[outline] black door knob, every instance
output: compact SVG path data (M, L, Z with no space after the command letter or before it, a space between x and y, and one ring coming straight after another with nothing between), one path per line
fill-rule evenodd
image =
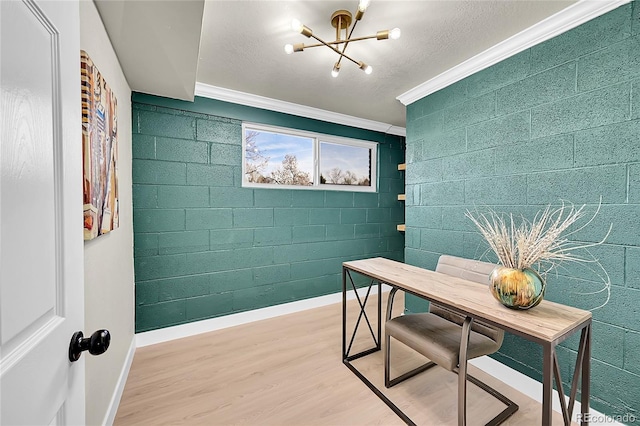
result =
M103 329L95 332L88 338L84 338L82 331L75 332L72 337L69 348L69 361L74 362L80 358L82 351L88 350L91 355L99 355L107 351L111 340L110 331Z

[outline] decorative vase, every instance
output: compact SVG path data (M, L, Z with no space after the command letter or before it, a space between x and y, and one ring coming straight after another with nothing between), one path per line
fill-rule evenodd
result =
M519 269L515 269L502 266L498 266L492 272L490 276L490 289L493 296L506 307L513 309L529 309L538 305L543 299L546 286L545 280L534 270L530 268Z

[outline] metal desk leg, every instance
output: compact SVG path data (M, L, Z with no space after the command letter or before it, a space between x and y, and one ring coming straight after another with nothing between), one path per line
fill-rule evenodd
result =
M467 380L467 364L468 346L473 318L469 317L466 317L462 327L461 340L459 352L458 390L458 426L466 426L466 402Z
M581 393L581 411L582 415L581 420L581 425L589 425L588 419L590 392L590 382L591 348L591 324L589 324L582 331L585 341L584 352L582 362L582 377L581 382L582 386Z
M377 281L378 287L378 315L377 344L377 348L381 350L381 337L382 321L383 323L382 316L382 285L381 281Z
M346 280L346 268L343 267L342 274L342 357L344 361L347 357L346 348L346 317L347 311L346 313L347 306L346 301L347 303L346 297L347 293Z
M376 339L368 318L364 310L371 289L375 280L372 280L363 303L359 297L348 269L343 266L343 308L342 312L343 318L342 324L343 328L343 363L371 390L409 426L416 426L406 414L389 399L371 382L351 364L351 361L370 354L381 349L382 308L381 297L382 297L381 290L382 283L377 280L378 288L378 322L377 339ZM375 347L369 349L356 354L350 355L351 344L347 345L346 319L347 313L346 303L347 281L348 277L355 293L360 308L360 312L351 341L352 344L361 317L364 316L374 341Z
M343 361L350 361L380 350L381 348L381 302L379 299L377 312L378 318L377 337L371 324L369 317L366 312L365 308L371 294L371 291L377 281L372 279L367 289L367 292L362 300L359 294L354 281L349 270L343 267ZM347 335L346 331L347 325L347 311L346 304L347 278L349 281L350 285L354 292L355 297L360 309L351 338L347 345ZM351 350L360 324L363 319L369 331L374 344L374 347L356 354L351 354ZM377 282L379 290L381 287L381 283Z
M565 396L563 383L560 372L560 367L554 342L543 345L544 350L543 383L543 416L542 421L543 425L551 424L551 394L553 390L554 377L557 389L561 411L563 416L563 422L565 426L570 426L579 382L580 381L582 385L581 392L581 414L580 421L582 425L588 425L590 375L590 335L591 325L587 324L582 329L581 337L569 396L568 404ZM553 377L549 371L549 361L551 362L551 366Z
M552 422L552 403L553 381L553 366L555 349L555 345L551 343L543 343L543 386L542 409L542 426L551 426Z

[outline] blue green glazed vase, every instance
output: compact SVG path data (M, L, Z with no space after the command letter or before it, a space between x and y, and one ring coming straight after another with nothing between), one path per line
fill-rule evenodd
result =
M515 269L502 266L498 266L492 272L490 276L490 289L493 296L506 307L513 309L529 309L538 305L543 299L546 286L545 280L534 270L530 268L519 269Z

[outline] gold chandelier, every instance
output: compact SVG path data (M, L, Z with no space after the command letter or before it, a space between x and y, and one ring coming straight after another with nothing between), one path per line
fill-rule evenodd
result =
M325 46L336 52L339 56L332 69L331 74L334 78L338 76L340 69L342 57L351 61L367 74L371 74L373 68L361 61L357 61L345 53L347 46L352 42L376 38L377 40L392 39L398 39L402 33L399 28L388 30L378 31L375 35L353 38L351 38L358 21L362 19L365 11L370 4L370 0L360 0L357 11L355 13L355 22L351 13L346 10L337 10L331 16L330 21L336 32L336 39L330 42L326 42L315 35L311 29L302 24L299 20L295 19L292 22L292 29L307 37L317 40L320 43L307 45L303 43L285 45L284 49L287 54L291 54L295 52L302 52L306 48ZM344 39L342 36L344 30Z

